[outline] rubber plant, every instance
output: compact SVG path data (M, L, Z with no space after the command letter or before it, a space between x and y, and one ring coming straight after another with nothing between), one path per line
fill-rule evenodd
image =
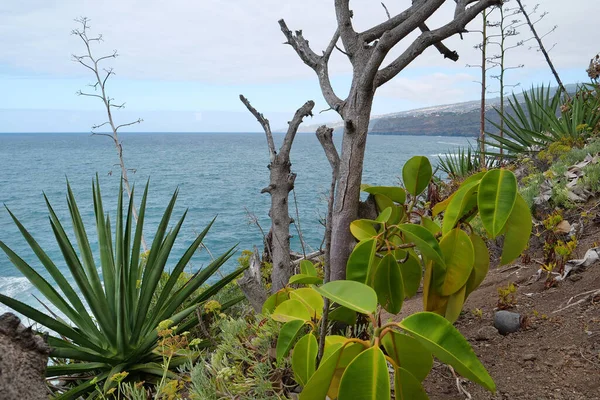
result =
M471 219L479 215L490 239L504 234L504 246L500 262L507 263L518 257L527 245L531 230L531 217L529 209L517 191L517 181L511 171L496 169L479 173L466 179L454 194L431 210L419 199L432 177L432 169L427 157L414 157L405 164L403 171L404 188L363 185L363 190L374 195L380 213L375 220L357 220L352 223L350 229L358 241L347 263L346 280L333 281L321 285L314 268L305 263L301 267L301 276L292 277L290 283L309 285L301 288L286 287L267 299L262 312L283 323L277 343L276 354L279 359L286 356L293 348L291 359L296 382L303 387L300 399L378 400L392 399L388 365L394 369L393 387L396 399L428 399L422 383L433 367L433 356L454 368L457 373L491 391L495 391L495 384L464 337L453 326L467 297L483 280L489 267L489 254L485 243L468 224ZM333 305L330 314L333 318L352 324L356 314L363 314L370 322L367 339L332 335L325 337L324 352L319 362L317 332L322 320L323 297L330 299ZM404 299L415 295L421 284L422 275L424 311L413 314L399 322L380 323L382 309L394 315L400 312Z
M141 241L146 212L148 184L142 197L137 225L133 221L133 195L124 211L122 184L119 190L114 235L108 214L104 211L98 177L92 187L98 252L94 253L71 187L67 184L67 202L79 255L46 196L51 227L76 287L74 287L13 213L7 209L26 242L54 282L48 280L0 240L0 247L14 265L66 320L51 312L51 317L24 303L0 294L0 302L52 331L47 340L52 349L51 357L72 360L68 363L47 366L47 378L71 375L78 384L56 398L63 399L75 399L96 389L104 381L104 392L115 384L106 378L126 370L132 380L141 375L151 380L153 375L163 376L162 356L156 350L158 338L157 326L166 319L178 325L177 332L183 332L196 324L195 309L239 275L243 269L239 269L225 276L203 290L197 291L233 254L235 247L230 249L193 276L180 288L174 290L177 281L211 227L214 220L201 232L178 260L170 260L171 251L185 218L186 212L170 231L168 226L177 198L177 190L173 195L156 230L153 242L147 254L141 255ZM162 274L167 267L171 274L154 305L152 299ZM190 358L186 357L174 357L166 368L173 369Z

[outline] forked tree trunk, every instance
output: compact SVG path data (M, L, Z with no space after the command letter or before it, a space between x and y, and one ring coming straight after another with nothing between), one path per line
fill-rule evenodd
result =
M297 110L293 118L289 123L288 130L279 151L276 150L269 122L266 118L254 108L244 96L240 94L240 99L248 109L257 119L265 131L270 157L270 162L268 166L270 172L269 185L260 192L269 193L271 197L271 206L269 212L269 216L272 222L270 231L271 239L270 253L272 258L273 268L271 275L272 285L272 293L276 292L287 284L294 271L290 256L290 225L293 221L289 214L289 193L293 190L296 176L291 170L290 153L293 142L298 129L304 117L311 116L314 102L309 101ZM250 299L252 303L257 303L260 299Z

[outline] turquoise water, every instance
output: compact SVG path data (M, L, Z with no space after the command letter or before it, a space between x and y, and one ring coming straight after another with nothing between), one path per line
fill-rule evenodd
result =
M167 133L137 134L122 135L126 165L136 171L129 177L138 187L138 193L149 177L150 184L145 231L146 240L150 241L160 218L174 190L180 188L175 217L180 216L188 208L188 215L174 248L174 256L180 255L212 218L218 214L218 218L204 242L213 255L220 254L238 242L240 250L261 244L262 237L256 225L250 223L246 210L257 216L265 232L269 229L268 209L270 202L269 196L259 191L268 184L268 153L264 135L256 133L209 134ZM68 271L57 246L47 218L47 212L42 193L46 194L65 226L70 227L66 199L66 177L71 183L91 241L95 239L91 190L92 178L98 173L104 197L105 209L114 214L120 173L114 146L108 138L91 136L87 134L53 134L0 134L0 203L5 203L29 230L62 271ZM326 210L326 198L330 180L330 167L314 135L302 134L297 136L291 154L293 172L297 172L296 195L303 235L308 249L319 249L324 230L318 221ZM374 184L398 184L404 162L413 155L428 155L434 165L438 154L467 144L467 139L454 137L370 136L367 145L363 182ZM38 307L33 295L37 292L0 251L0 293L16 298ZM34 257L6 211L0 208L0 239L38 270L44 277L48 276ZM210 262L210 256L203 250L193 258L190 269L198 269ZM298 236L292 225L294 249L300 251ZM235 257L222 268L224 273L235 267ZM291 197L291 213L296 214ZM283 135L276 135L275 139L281 141ZM0 313L7 310L0 304Z

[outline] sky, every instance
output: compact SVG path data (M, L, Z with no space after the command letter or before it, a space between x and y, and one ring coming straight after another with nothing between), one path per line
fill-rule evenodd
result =
M115 113L118 124L144 118L143 124L132 127L131 131L160 132L203 132L260 131L260 127L238 99L242 93L271 121L273 129L284 128L296 109L309 99L316 101L315 116L308 124L337 121L335 112L317 113L326 108L314 72L301 61L290 46L286 45L277 21L283 17L292 30L301 29L315 51L320 52L326 47L335 29L334 0L169 0L3 0L0 5L0 132L88 132L91 126L106 120L100 99L76 96L76 92L91 82L90 71L72 61L72 54L83 54L83 42L69 33L80 26L73 19L84 16L90 19L91 35L102 34L104 40L92 48L95 55L103 55L118 51L119 58L106 60L105 67L113 67L116 74L110 78L106 90L116 103L126 102L126 108ZM458 63L444 59L433 47L427 50L399 75L377 91L372 114L377 115L430 106L478 99L480 89L479 70L466 65L480 63L480 52L473 47L482 39L480 34L473 32L443 42L461 55ZM539 10L549 13L535 26L542 34L557 26L555 31L543 39L564 83L586 82L585 70L591 58L600 51L595 32L595 20L588 16L597 14L598 0L570 0L567 7L562 0L522 0L528 10L541 3ZM507 65L525 65L508 73L507 81L522 88L554 81L542 55L530 41L507 53ZM351 0L355 29L361 31L385 20L387 16L379 0ZM336 51L332 56L330 69L333 85L340 97L346 97L351 78L351 67L344 55ZM451 20L455 1L449 0L427 22L432 29ZM387 0L386 6L393 15L410 6L410 0ZM390 62L417 36L413 32L385 60ZM513 43L531 37L527 27L523 25L520 37L510 38ZM481 28L479 17L467 27L472 32ZM495 81L491 81L490 92L498 91ZM517 5L513 0L507 6Z

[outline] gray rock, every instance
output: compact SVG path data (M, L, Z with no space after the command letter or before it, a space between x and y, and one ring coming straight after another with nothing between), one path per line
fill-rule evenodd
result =
M498 334L498 333L497 329L492 326L488 325L484 326L478 330L475 336L475 340L480 341L489 341L494 339Z
M504 310L501 310L494 313L494 326L500 334L505 335L516 332L521 328L521 316L520 314Z

